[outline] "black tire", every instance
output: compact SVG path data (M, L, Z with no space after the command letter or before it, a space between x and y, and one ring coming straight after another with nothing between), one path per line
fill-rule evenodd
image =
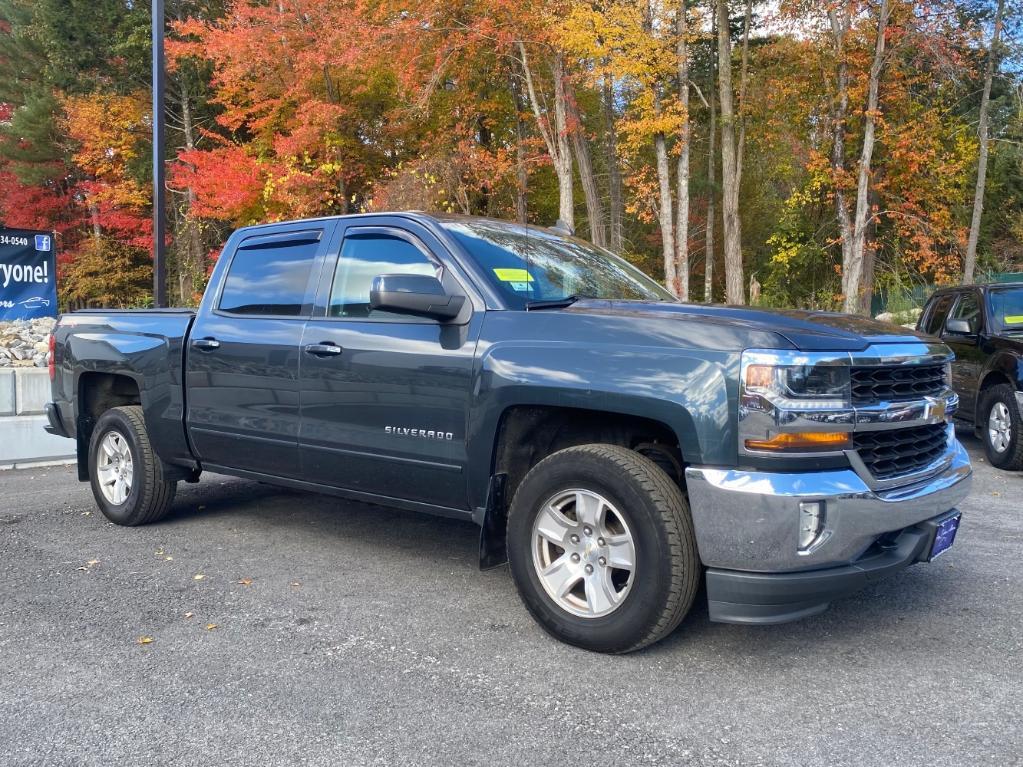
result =
M169 510L176 491L177 483L164 478L162 465L153 450L144 422L142 408L138 406L124 406L108 410L99 419L93 431L89 451L89 476L94 497L103 514L113 523L125 526L136 526L152 523L164 517ZM125 441L131 457L133 474L130 488L124 501L118 504L107 498L101 487L99 473L99 452L105 438L112 433L116 433Z
M983 392L978 410L978 421L977 425L990 464L1001 469L1015 471L1023 469L1023 415L1020 411L1015 389L1006 383L991 387ZM989 428L989 421L993 409L999 405L1004 406L1009 418L1009 443L1004 449L998 450L993 443Z
M508 515L507 544L510 566L519 594L528 610L546 632L563 641L592 651L621 653L637 650L670 635L690 609L703 577L689 509L684 493L651 459L625 448L600 443L564 449L546 458L531 469L517 489ZM559 493L579 488L605 497L623 517L634 539L635 565L630 588L618 606L608 614L580 617L557 603L543 586L534 563L534 523L546 503Z

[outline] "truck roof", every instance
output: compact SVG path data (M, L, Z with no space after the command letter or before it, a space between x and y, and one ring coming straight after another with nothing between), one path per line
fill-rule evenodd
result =
M317 223L350 219L357 219L391 217L404 217L415 221L435 223L467 221L485 221L492 224L503 225L520 229L524 227L548 231L558 231L542 225L528 223L524 224L513 221L491 217L441 212L427 212L419 210L400 210L396 211L380 211L283 220L249 225L237 228L236 232L246 232L271 227L308 223Z

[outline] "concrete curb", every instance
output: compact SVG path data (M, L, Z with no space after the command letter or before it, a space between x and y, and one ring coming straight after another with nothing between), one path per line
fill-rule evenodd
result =
M43 407L52 395L48 371L44 369L17 368L13 369L0 369L0 469L63 464L75 461L75 441L48 434L44 429L47 422Z

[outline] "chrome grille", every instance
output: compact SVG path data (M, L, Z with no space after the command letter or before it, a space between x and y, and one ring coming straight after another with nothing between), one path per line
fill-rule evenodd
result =
M923 469L940 458L947 448L947 426L943 423L914 427L853 433L853 445L860 458L877 480L885 480L907 475Z
M945 368L943 364L911 365L868 367L853 366L850 371L852 387L852 401L854 405L875 404L883 402L892 402L917 400L927 396L936 396L946 389Z

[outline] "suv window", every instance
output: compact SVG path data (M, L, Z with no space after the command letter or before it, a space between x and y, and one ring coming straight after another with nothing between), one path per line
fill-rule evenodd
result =
M406 322L424 321L407 315L378 310L371 311L369 305L371 288L375 277L386 274L414 274L440 277L440 269L420 248L402 237L378 233L355 233L346 235L337 264L328 305L328 316L344 318L362 318L400 320Z
M307 233L293 240L256 243L247 247L244 242L232 259L220 300L219 309L224 312L251 315L300 316L305 306L310 273L320 244L320 232Z
M975 333L980 330L981 322L981 314L980 305L977 294L971 290L960 295L959 301L949 316L949 319L962 319L968 321L972 332Z
M939 335L943 327L948 314L955 298L955 294L944 294L933 300L932 304L922 328L924 332L930 335Z

